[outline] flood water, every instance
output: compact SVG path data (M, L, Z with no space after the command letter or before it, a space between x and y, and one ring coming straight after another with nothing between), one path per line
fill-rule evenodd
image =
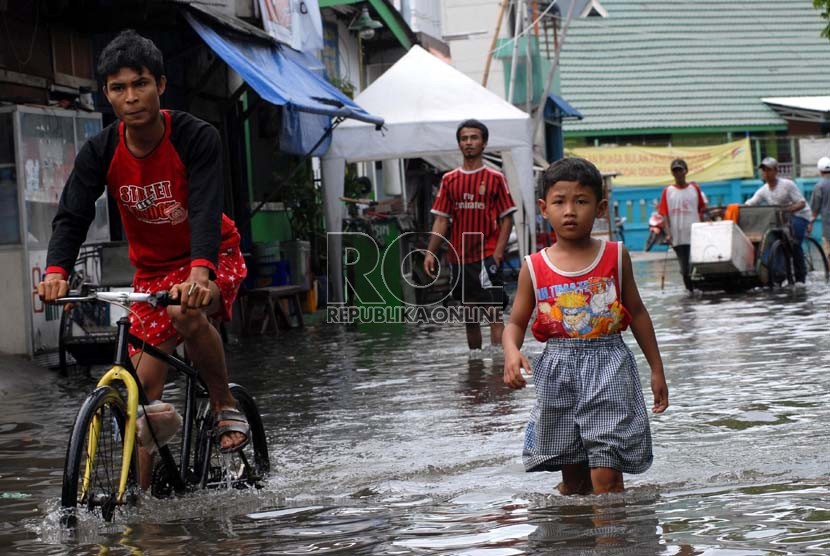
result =
M469 361L463 327L416 326L367 330L320 325L270 338L251 338L227 347L233 380L246 385L257 397L269 440L273 474L259 492L204 492L173 500L144 499L135 512L112 524L85 520L72 535L56 526L64 452L71 422L93 379L76 376L3 398L0 425L0 554L213 554L444 554L499 556L519 554L692 555L830 554L830 322L830 286L814 282L804 291L757 291L739 295L685 296L674 260L668 261L665 289L660 288L662 257L634 263L640 289L654 321L666 368L671 407L664 415L652 416L655 462L643 475L626 475L626 494L591 497L564 497L553 493L559 474L524 472L521 463L522 431L533 402L533 388L513 392L503 386L499 355ZM637 356L645 393L649 396L647 365L629 332L625 338ZM529 338L525 353L537 355L543 346Z

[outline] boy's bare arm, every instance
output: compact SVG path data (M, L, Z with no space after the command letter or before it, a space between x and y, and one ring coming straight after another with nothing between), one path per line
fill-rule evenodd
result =
M654 399L653 412L662 413L668 406L668 390L665 379L663 365L652 322L649 314L641 298L634 278L632 265L630 256L627 250L621 246L623 250L622 287L622 302L631 315L631 330L651 369L651 386Z
M523 388L526 383L519 369L523 368L530 372L530 364L526 357L520 352L527 326L535 306L535 298L532 282L526 261L524 261L519 274L517 291L512 308L510 319L502 335L502 342L505 360L504 371L504 383L511 388Z

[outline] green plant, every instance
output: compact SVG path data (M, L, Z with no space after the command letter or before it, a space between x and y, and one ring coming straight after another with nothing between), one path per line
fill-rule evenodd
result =
M277 199L282 202L288 212L292 230L296 239L311 241L318 235L323 234L323 213L321 191L314 181L310 161L292 157L295 168L289 168L287 172L279 172L274 174L275 185L280 191ZM294 173L290 180L286 181L283 174L290 175ZM303 167L297 168L297 164L301 164Z
M355 87L352 83L347 80L339 78L330 79L330 83L350 98L354 98Z
M821 16L824 20L828 22L825 27L822 31L821 35L826 38L830 38L830 0L813 0L813 4L815 8L821 10Z
M368 198L372 195L371 183L368 178L358 176L356 164L347 164L344 179L344 196L350 198Z

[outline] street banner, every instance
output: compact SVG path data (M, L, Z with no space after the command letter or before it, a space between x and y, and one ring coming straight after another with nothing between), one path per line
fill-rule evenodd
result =
M272 37L296 50L304 52L313 52L323 49L322 18L317 0L259 0L259 5L264 28Z
M754 173L749 137L720 145L701 147L659 147L637 146L613 147L586 147L567 149L565 155L584 158L592 162L604 173L618 173L613 179L614 186L644 186L667 185L675 182L670 170L671 161L677 158L682 158L687 162L689 170L686 179L690 181L703 182L752 177Z

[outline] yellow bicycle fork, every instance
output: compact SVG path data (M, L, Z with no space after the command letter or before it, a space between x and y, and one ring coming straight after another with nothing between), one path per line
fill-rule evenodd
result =
M127 482L136 441L136 426L139 396L137 383L128 370L120 366L113 366L99 381L96 387L109 386L116 381L122 381L127 391L127 421L123 437L123 451L117 502L122 503L127 486ZM89 442L87 451L88 461L84 474L81 496L85 496L90 485L101 426L101 414L96 414L90 426Z

